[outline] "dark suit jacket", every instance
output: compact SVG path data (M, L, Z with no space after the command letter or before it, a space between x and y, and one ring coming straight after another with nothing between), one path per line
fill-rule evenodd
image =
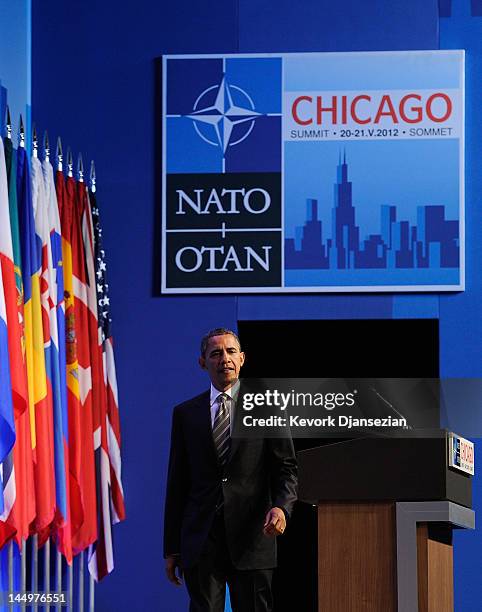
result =
M263 525L267 511L274 506L281 507L289 519L297 493L297 468L292 439L248 439L232 438L229 460L223 470L220 466L213 441L210 408L210 392L208 391L175 407L173 414L165 510L164 555L180 553L182 566L188 568L197 563L212 524L217 504L224 499L224 515L227 543L233 564L239 569L257 569L276 567L276 538L263 535Z

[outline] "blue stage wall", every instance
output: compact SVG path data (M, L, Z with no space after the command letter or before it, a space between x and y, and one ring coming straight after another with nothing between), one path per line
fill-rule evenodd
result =
M480 108L482 93L474 78L482 60L482 51L468 50L467 211L467 288L464 293L448 295L262 296L153 297L154 223L159 202L155 184L160 171L156 157L155 58L164 53L187 53L289 51L320 51L408 49L463 48L482 31L480 2L440 0L441 18L437 0L356 1L220 0L163 2L144 0L135 3L52 0L33 4L33 117L41 131L48 127L52 141L58 135L88 162L95 157L112 299L123 434L124 482L128 520L115 528L116 570L97 589L98 610L109 611L153 610L174 611L185 609L186 595L164 579L161 546L162 512L172 404L205 388L205 375L196 367L198 338L208 328L220 325L235 327L237 319L440 318L440 355L442 375L480 376L482 368L482 240L481 174L480 117L475 116L476 104ZM456 534L456 610L477 610L482 599L480 576L481 532ZM476 478L475 509L482 512L481 477Z
M31 90L31 0L18 0L14 2L6 0L1 0L0 6L0 135L4 135L5 104L9 104L12 122L12 133L17 136L19 125L19 117L22 113L25 126L30 126Z

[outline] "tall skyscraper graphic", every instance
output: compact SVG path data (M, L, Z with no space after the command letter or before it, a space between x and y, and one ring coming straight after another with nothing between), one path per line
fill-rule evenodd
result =
M332 260L336 265L336 269L346 269L355 267L355 258L359 248L359 229L355 223L355 209L352 202L352 184L348 179L348 166L346 162L346 153L344 153L343 162L339 161L337 172L338 181L335 185L334 192L335 205L333 211L334 245L334 251Z

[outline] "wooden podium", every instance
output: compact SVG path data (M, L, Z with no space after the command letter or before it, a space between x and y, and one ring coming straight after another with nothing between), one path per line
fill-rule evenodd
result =
M425 438L360 438L310 449L298 453L300 486L299 499L318 506L318 612L453 612L453 575L452 530L456 528L474 528L475 516L471 506L471 476L448 468L446 435L442 431L439 437Z

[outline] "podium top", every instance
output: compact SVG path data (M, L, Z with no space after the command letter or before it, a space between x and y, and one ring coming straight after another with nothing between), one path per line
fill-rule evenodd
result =
M309 449L298 453L299 473L299 500L314 504L327 501L451 501L466 507L472 508L472 485L470 476L449 467L447 434L441 433L440 437L420 438L409 437L403 438L357 438Z

